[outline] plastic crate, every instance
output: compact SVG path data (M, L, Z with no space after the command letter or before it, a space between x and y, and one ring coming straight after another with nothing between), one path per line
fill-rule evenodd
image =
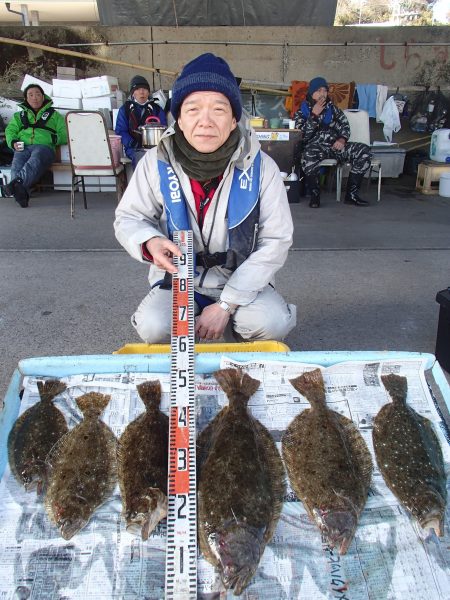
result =
M222 354L228 352L289 352L290 348L285 344L278 341L267 340L263 341L258 341L235 343L203 343L195 344L195 353L217 353ZM133 343L124 345L112 354L168 354L172 351L170 344L158 344Z

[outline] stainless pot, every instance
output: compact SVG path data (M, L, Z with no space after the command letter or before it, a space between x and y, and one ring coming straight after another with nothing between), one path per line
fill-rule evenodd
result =
M142 134L142 146L145 148L149 148L154 146L158 144L166 128L165 126L160 125L159 119L152 117L150 117L147 123L139 127ZM150 119L154 119L153 123Z

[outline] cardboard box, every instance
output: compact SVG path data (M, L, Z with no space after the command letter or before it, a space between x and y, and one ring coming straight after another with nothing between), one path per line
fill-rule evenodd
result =
M86 110L90 110L105 109L111 110L117 108L115 96L110 95L106 96L102 96L82 99L82 108Z
M85 74L84 71L74 67L63 67L57 66L57 79L74 80L84 78Z
M82 99L80 98L56 97L52 97L53 103L54 108L58 108L78 110L82 108Z
M119 89L118 78L104 75L106 76L95 77L83 79L79 81L81 88L83 98L92 98L100 96L105 96L111 94Z
M52 80L53 86L53 95L57 97L72 99L82 99L82 94L81 87L79 81L54 79Z
M34 83L38 85L43 89L45 94L50 97L53 95L53 86L50 84L44 81L30 75L26 74L23 81L20 89L23 91L31 84Z

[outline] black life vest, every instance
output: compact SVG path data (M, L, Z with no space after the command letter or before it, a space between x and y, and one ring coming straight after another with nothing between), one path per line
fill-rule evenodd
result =
M159 118L160 107L150 101L143 105L143 109L140 118L136 110L136 104L131 100L127 100L125 103L125 112L128 122L130 135L140 143L142 138L140 133L138 133L138 127L145 124L147 119L151 116Z
M55 129L48 126L47 123L52 115L55 111L54 107L49 107L40 117L34 124L30 123L29 120L28 115L26 110L22 110L20 114L20 118L24 129L31 128L33 129L38 128L44 129L50 132L51 136L52 142L55 146L57 143L57 134Z

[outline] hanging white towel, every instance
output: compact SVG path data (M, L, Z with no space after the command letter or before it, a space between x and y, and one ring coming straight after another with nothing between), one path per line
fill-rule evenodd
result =
M377 87L376 110L376 122L381 122L380 116L387 98L388 86L378 84Z
M392 140L392 132L398 132L401 128L400 120L399 116L398 109L393 96L390 96L385 103L382 112L380 116L380 121L384 124L383 131L386 141L391 142Z

